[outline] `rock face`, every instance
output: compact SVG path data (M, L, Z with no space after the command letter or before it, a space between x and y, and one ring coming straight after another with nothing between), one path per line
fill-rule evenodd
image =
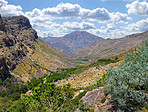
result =
M34 77L39 77L44 75L45 74L49 74L49 72L42 68L45 68L51 70L55 70L58 68L65 68L72 67L73 63L69 61L69 60L62 57L56 50L49 46L39 38L38 39L37 33L31 26L29 21L26 17L22 16L16 16L14 17L0 17L0 61L3 63L0 63L0 79L4 80L8 77L12 75L15 77L19 78L25 82L30 79Z
M9 77L11 77L10 72L9 74L9 69L6 63L6 59L0 56L0 78L2 81Z
M103 87L98 88L100 89L95 89L86 93L85 96L82 97L82 101L87 104L87 106L96 104L101 101L104 97L106 97L104 93L104 91Z
M3 21L1 17L1 14L0 16L0 31L2 31L6 32L6 31Z
M27 23L28 25L29 20L26 18L22 16L18 17L12 17L12 20L11 17L7 17L1 18L0 22L1 21L3 25L3 27L1 25L1 29L0 42L1 59L6 59L5 63L7 63L6 65L8 66L9 70L11 70L15 69L16 66L23 57L26 56L29 51L28 51L26 46L29 46L31 48L35 48L33 44L33 40L37 39L37 34L35 30L31 29L31 26L29 22L29 24L26 28L25 24ZM4 32L3 28L4 30L5 27L5 32ZM24 42L25 44L21 43ZM25 33L22 32L27 32ZM25 34L27 33L28 33L29 34ZM20 24L22 25L19 25Z
M71 55L75 52L81 49L82 48L87 46L95 42L104 39L100 37L99 37L87 32L83 31L76 31L74 32L73 32L62 37L51 37L43 38L44 41L48 44L55 48L59 51L64 54L67 54L69 56Z
M115 102L109 103L107 98L109 98L112 96L108 95L106 96L104 92L104 88L103 87L99 87L101 88L95 89L86 93L85 96L84 95L81 99L83 103L84 103L86 107L90 107L89 106L93 107L95 112L105 111L110 112L117 112L117 104ZM102 99L106 98L104 99L107 99L102 102Z
M7 30L7 33L12 33L10 34L19 33L21 31L25 30L29 30L27 29L32 28L30 23L28 19L26 17L22 16L15 16L13 17L6 17L2 18L3 20L3 22Z

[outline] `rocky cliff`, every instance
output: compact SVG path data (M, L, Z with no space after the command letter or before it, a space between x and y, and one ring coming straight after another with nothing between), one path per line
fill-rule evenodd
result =
M67 59L63 58L56 50L49 46L45 43L39 38L38 39L37 33L31 26L29 21L26 17L22 16L17 16L15 17L6 17L0 18L0 68L0 76L3 80L12 75L24 81L30 80L33 77L39 77L44 75L45 74L49 74L51 70L52 71L56 70L58 68L72 67L73 63Z

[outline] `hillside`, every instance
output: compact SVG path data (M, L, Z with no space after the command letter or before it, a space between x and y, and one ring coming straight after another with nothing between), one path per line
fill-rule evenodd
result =
M76 31L74 32L73 32L62 37L51 37L43 38L44 41L48 44L55 48L63 54L68 54L66 55L70 56L74 53L82 48L87 46L99 40L103 40L103 38L99 37L87 32L83 31Z
M130 35L122 38L116 39L111 39L101 40L92 44L91 45L79 50L79 51L76 52L72 57L76 59L82 60L83 59L91 59L95 60L103 58L107 58L109 57L118 55L138 46L144 41L148 39L148 31L145 31L147 32L136 34Z
M74 65L73 66L74 63L69 60L62 57L56 50L49 46L42 40L38 37L36 32L31 26L29 21L26 17L22 16L17 16L15 17L6 17L0 18L0 68L0 79L4 80L12 75L15 77L19 80L21 80L25 82L29 80L34 77L38 78L39 77L44 75L45 74L50 74L50 71L54 71L60 68L64 68L73 67Z

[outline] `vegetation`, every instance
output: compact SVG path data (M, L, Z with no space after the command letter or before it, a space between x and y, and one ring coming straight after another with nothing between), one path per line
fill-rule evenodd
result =
M62 69L62 72L53 72L53 74L48 76L47 75L43 75L45 76L39 78L39 79L34 78L29 82L25 85L21 85L21 83L17 83L19 82L13 77L5 79L4 81L0 80L0 86L4 88L3 90L0 90L0 100L1 98L0 103L0 112L3 111L5 111L18 100L20 99L21 95L22 94L26 93L29 90L33 90L37 87L39 86L37 85L46 85L43 83L47 82L45 83L50 83L58 80L66 78L70 76L70 74L72 74L74 70L78 69L76 68L71 68L69 69ZM26 99L30 97L28 97L23 98ZM48 87L47 84L46 87ZM46 89L48 88L43 88Z
M132 111L132 112L145 105L144 104L144 103L148 104L148 63L148 42L146 42L142 47L132 54L127 54L124 60L124 61L121 65L117 67L111 68L108 70L108 74L105 79L106 85L106 92L112 95L111 100L114 100L118 102L118 104L119 110L124 111L128 111L128 112Z
M61 72L54 72L50 75L45 75L39 79L33 78L30 82L28 81L26 85L22 85L13 82L16 82L13 77L5 79L4 81L0 80L0 85L7 89L0 91L0 105L1 111L21 112L44 111L51 111L68 112L72 112L78 109L82 111L88 111L93 112L94 110L85 106L80 100L87 92L99 87L105 86L106 94L111 94L112 96L110 100L118 102L119 111L139 111L139 112L143 111L147 111L148 99L147 95L148 91L147 84L148 86L148 73L147 69L148 57L148 43L145 43L142 47L132 54L127 54L123 62L118 67L110 68L107 73L102 76L102 78L97 81L97 84L91 85L87 87L82 87L78 89L71 88L69 83L63 86L56 86L53 82L63 79L68 78L70 75L75 73L82 68L78 69L79 68L62 69ZM101 65L105 65L111 63L117 62L117 60L101 59L87 67L93 67ZM73 100L74 93L79 90L85 90L81 93ZM29 89L33 92L29 95L25 94ZM106 98L102 98L101 103L104 103L106 100Z
M115 60L107 59L99 59L99 60L87 66L83 66L78 69L73 73L78 74L79 74L84 71L90 68L90 67L94 67L103 66L111 63L115 63L120 60L113 59Z
M2 88L0 91L0 112L2 111L2 112L6 111L6 109L13 105L16 101L20 99L22 93L26 93L28 89L26 85L22 85L21 83L17 83L19 82L13 77L9 78L8 78L3 81L1 81L0 88Z
M70 84L65 85L61 87L57 87L54 83L50 83L47 81L46 80L45 84L43 80L42 82L32 88L33 93L30 95L23 95L21 99L12 106L11 108L7 109L7 111L18 112L26 112L38 111L36 112L45 111L51 111L68 112L72 112L76 110L77 108L81 107L81 108L83 107L83 103L80 100L82 97L83 96L85 95L86 91L83 92L74 99L72 99L73 97L73 93L74 89L70 88ZM39 78L38 80L40 80Z

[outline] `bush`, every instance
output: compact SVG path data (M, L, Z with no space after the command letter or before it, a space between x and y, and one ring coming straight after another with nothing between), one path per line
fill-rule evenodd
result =
M3 90L0 92L0 96L3 97L7 96L8 95L6 91Z
M20 93L14 93L9 96L11 97L13 101L18 100L20 97Z
M118 102L119 110L124 111L128 111L128 112L132 111L132 112L136 110L144 105L144 103L148 103L148 42L146 42L142 47L132 54L127 54L125 58L123 63L117 67L111 68L108 70L108 74L105 79L106 81L106 89L107 93L111 94L112 96L111 100L114 100Z

